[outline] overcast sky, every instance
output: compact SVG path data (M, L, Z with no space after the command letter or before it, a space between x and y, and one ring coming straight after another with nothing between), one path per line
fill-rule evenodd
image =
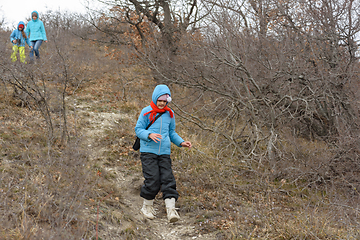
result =
M33 0L0 0L0 19L5 19L5 26L11 28L16 27L19 21L24 21L26 24L26 19L30 16L32 11L36 10L40 13L48 10L59 11L64 12L64 11L84 13L86 12L85 6L87 5L86 0ZM41 14L40 17L41 20Z

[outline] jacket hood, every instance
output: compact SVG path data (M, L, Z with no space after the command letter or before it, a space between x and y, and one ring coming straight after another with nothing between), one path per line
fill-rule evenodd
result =
M169 94L167 95L171 96L170 89L169 90L168 86L164 85L157 85L154 90L152 96L152 100L155 104L157 103L157 99L161 96L165 94Z
M33 11L31 14L31 20L35 22L39 20L39 15L37 11ZM37 15L37 19L35 20L34 21L32 17L33 13L36 13Z
M24 25L24 29L25 27L25 23L22 21L20 21L17 26L17 29L19 29L19 25L22 25L20 24Z

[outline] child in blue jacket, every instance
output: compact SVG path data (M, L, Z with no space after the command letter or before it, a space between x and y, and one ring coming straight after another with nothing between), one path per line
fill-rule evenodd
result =
M31 45L28 37L24 30L25 24L22 20L18 24L17 29L16 29L11 33L10 37L10 41L11 41L13 45L12 49L13 51L11 55L11 58L12 62L18 61L17 60L17 53L19 52L20 61L24 63L25 63L26 58L25 51L25 44L26 42L31 49Z
M175 117L173 111L167 106L171 99L170 89L165 85L157 85L154 90L152 96L152 101L149 106L142 109L135 128L136 135L140 138L140 156L144 178L145 178L140 195L144 199L143 206L141 210L145 217L150 219L154 219L155 211L153 207L153 202L157 193L161 190L166 207L168 220L171 222L177 222L180 218L175 208L175 203L179 195L176 189L176 182L172 171L170 155L171 151L171 142L180 147L186 147L191 148L192 144L188 141L184 141L175 131ZM147 130L145 129L155 118L159 113L163 113Z
M43 41L47 42L47 40L45 28L43 22L39 19L39 15L37 11L33 11L31 14L31 20L27 23L26 33L29 35L32 46L33 47L30 52L30 61L33 62L34 58L34 52L35 54L37 59L40 59L40 56L39 49Z

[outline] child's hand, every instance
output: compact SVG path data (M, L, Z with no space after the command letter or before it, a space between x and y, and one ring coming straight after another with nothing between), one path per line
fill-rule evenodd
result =
M153 141L157 143L158 142L162 139L162 138L161 134L154 133L150 133L148 137L153 140Z
M185 141L180 144L182 147L188 147L190 149L192 146L191 142L187 141Z

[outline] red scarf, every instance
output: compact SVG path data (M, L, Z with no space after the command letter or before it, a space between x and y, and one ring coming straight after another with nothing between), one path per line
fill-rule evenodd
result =
M153 103L153 100L150 104L150 105L152 108L152 110L144 114L144 116L150 113L150 117L149 118L152 123L155 119L155 117L157 113L161 113L167 111L169 111L171 119L172 117L173 119L173 114L172 110L168 107L166 105L163 109L159 109L156 105L156 104Z

